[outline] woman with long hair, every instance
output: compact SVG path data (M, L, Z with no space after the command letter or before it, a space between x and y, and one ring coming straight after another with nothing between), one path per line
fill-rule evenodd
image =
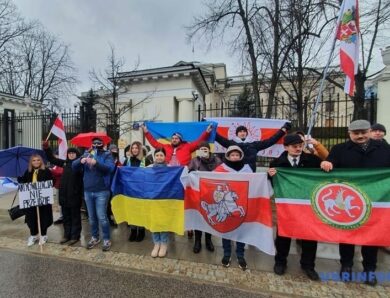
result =
M39 206L40 222L41 236L39 239L38 235L39 230L38 227L37 207L32 207L24 209L25 213L25 220L30 230L30 235L28 239L27 246L32 246L39 240L39 244L44 244L48 241L47 234L47 230L53 222L52 205L48 203L48 205ZM33 154L30 158L28 168L22 177L18 177L18 183L27 183L52 180L52 175L50 170L46 168L44 162L42 158L39 154Z

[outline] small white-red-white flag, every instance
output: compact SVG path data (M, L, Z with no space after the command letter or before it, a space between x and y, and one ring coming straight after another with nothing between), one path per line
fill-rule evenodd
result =
M63 122L60 116L58 116L55 121L50 131L53 134L58 137L58 145L59 143L58 155L60 159L66 160L67 156L67 149L68 149L65 131L64 127Z
M359 52L359 19L358 0L344 0L341 6L337 31L337 37L340 41L340 67L346 76L344 91L351 96L354 94L355 84L355 76L358 70Z

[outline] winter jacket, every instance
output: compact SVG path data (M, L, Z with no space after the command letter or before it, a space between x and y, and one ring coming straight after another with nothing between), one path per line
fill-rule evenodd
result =
M206 159L207 158L200 157L198 156L192 159L188 167L189 172L192 171L213 171L216 167L222 163L221 159L218 156L211 154L210 158Z
M367 148L368 149L364 151L361 146L355 143L350 140L344 143L339 144L334 146L331 150L327 159L326 160L331 162L335 168L369 168L386 167L390 167L390 146L382 141L376 140L371 139Z
M77 207L81 206L82 202L83 190L83 171L72 171L72 164L74 162L68 159L66 160L59 159L54 157L50 148L44 150L48 160L50 163L63 168L63 173L61 177L60 183L59 194L59 202L61 206L68 207Z
M152 135L148 132L144 135L149 142L154 148L163 148L166 152L166 160L168 164L171 159L175 148L176 150L176 157L181 166L185 166L189 164L191 157L192 152L196 151L200 142L205 141L209 138L209 132L205 131L201 135L198 139L192 142L187 142L183 141L176 147L174 147L170 144L164 144L159 142L154 139Z
M86 163L81 165L81 158L88 156L88 153L77 159L72 163L72 167L73 171L84 171L83 179L85 192L91 192L110 191L110 184L111 176L115 169L114 161L111 153L103 150L99 150L92 156L96 161L95 165L91 167Z
M227 148L233 145L239 146L243 150L244 154L244 162L248 164L252 169L253 172L256 172L256 157L258 152L267 148L277 143L277 141L285 135L284 131L280 129L280 130L271 137L267 139L259 141L245 142L241 142L233 140L226 139L217 133L216 136L216 141L224 147Z
M53 222L52 204L47 204L49 205L44 205L39 207L41 227L43 229L47 229ZM37 214L36 207L32 207L24 209L25 213L25 221L29 227L36 226L38 225L37 220ZM53 178L50 169L39 169L38 172L37 181L44 181L53 180ZM19 183L27 183L32 182L33 172L29 172L27 169L23 176L17 178Z

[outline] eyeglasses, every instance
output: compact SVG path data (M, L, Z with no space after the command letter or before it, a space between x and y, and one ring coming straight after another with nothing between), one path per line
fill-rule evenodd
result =
M99 141L95 141L91 144L98 146L104 145L103 144L103 143Z

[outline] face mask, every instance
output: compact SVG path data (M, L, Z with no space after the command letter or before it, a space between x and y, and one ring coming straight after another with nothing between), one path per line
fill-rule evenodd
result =
M201 150L197 150L197 156L200 157L206 158L209 157L209 153Z

